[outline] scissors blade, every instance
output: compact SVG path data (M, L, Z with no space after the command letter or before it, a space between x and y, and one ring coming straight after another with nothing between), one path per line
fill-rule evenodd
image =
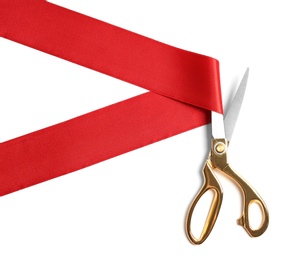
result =
M227 111L225 114L224 118L224 122L226 138L229 142L230 141L233 133L234 128L236 124L240 110L243 100L245 93L248 77L249 73L249 69L248 67L243 77L235 95L232 101L229 106Z
M225 138L225 134L224 119L222 114L212 111L211 114L211 118L212 122L211 126L212 132L212 137L215 139Z

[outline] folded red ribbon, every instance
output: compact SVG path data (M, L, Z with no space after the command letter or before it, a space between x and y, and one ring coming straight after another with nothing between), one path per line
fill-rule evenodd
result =
M147 89L149 92L73 119L5 142L0 144L0 195L4 195L91 165L208 123L210 122L210 110L222 113L222 108L218 60L176 48L112 25L69 10L44 1L0 0L0 36L103 73Z

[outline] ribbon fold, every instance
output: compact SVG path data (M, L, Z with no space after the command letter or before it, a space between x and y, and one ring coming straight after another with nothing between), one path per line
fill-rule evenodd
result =
M5 38L122 80L151 91L50 127L10 140L0 144L0 195L4 195L91 165L194 128L210 122L210 110L223 113L222 107L218 61L209 57L173 47L118 27L44 1L0 0L0 36Z

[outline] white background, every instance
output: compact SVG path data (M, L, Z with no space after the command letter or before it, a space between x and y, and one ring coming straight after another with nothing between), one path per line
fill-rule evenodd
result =
M219 177L224 189L224 200L216 225L204 245L194 246L189 243L184 232L184 220L187 207L202 184L201 168L209 147L210 126L202 127L179 135L93 166L0 198L0 259L9 260L16 259L216 259L220 257L224 259L297 259L296 236L298 231L296 217L297 194L296 143L297 68L298 52L297 28L298 22L296 1L228 1L156 1L117 0L103 1L56 0L52 2L180 48L214 57L220 60L223 100L226 107L247 67L251 67L247 92L230 147L230 164L256 188L266 202L270 212L270 225L265 234L258 238L251 238L235 223L241 212L241 195L238 190L227 178ZM68 119L144 92L142 89L40 52L0 38L0 66L1 76L0 99L0 140L4 141Z

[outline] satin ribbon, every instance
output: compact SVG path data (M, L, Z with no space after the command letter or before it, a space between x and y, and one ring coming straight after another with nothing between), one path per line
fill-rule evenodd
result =
M149 92L47 128L13 139L0 144L0 195L4 195L18 190L83 168L110 158L203 125L210 123L210 110L222 113L222 107L218 61L212 58L173 47L101 21L41 0L0 0L0 36L86 67L147 89Z

